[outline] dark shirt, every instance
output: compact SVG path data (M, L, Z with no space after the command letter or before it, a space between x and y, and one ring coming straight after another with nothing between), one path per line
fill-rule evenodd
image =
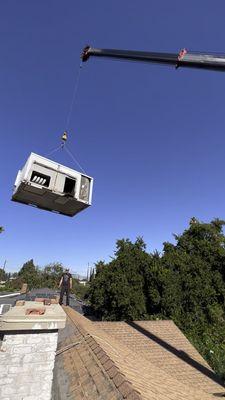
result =
M73 276L69 273L65 272L64 274L63 272L62 279L62 286L64 287L68 287L69 289L70 285L70 280L72 277Z

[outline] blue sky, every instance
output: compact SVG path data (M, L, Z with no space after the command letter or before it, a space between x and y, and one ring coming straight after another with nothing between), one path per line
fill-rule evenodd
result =
M73 110L69 128L69 148L89 175L95 178L93 206L72 219L14 203L10 201L13 185L17 171L24 163L31 151L44 155L59 144L59 138L64 129L73 89L80 62L79 58L82 48L87 44L97 47L177 52L184 47L190 50L225 52L224 38L225 34L225 3L221 0L214 2L206 0L192 1L108 0L85 1L77 0L11 0L0 4L0 132L1 136L0 159L1 164L0 205L0 224L6 228L0 239L0 266L6 258L8 271L18 270L27 259L33 258L37 265L42 266L50 262L59 261L80 273L99 259L107 259L113 254L116 239L126 237L133 240L139 235L143 236L149 251L156 249L161 250L163 241L173 241L172 233L182 233L192 215L206 222L216 217L225 218L225 73L177 69L137 63L120 62L101 59L91 59L82 68L76 103ZM53 159L73 168L78 168L65 152L55 153Z

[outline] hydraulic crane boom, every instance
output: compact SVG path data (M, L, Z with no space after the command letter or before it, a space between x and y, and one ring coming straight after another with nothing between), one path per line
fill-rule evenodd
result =
M96 49L88 46L84 48L81 57L83 61L87 61L91 57L104 57L122 60L128 60L162 64L167 65L175 66L176 68L180 67L193 68L221 71L225 71L225 55L210 54L200 53L189 53L186 49L182 49L178 54L172 53L149 52L141 51L124 50L110 49Z

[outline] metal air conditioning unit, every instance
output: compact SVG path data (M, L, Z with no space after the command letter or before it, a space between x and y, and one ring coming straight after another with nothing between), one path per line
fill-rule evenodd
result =
M24 167L18 172L14 187L14 190L12 198L13 201L35 206L42 209L55 212L69 216L73 216L91 205L93 185L93 178L50 160L34 153L31 153Z

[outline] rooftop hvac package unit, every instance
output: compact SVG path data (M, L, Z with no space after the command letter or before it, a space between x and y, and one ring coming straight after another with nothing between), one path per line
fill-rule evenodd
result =
M91 205L93 182L93 178L50 160L34 153L31 153L23 169L18 172L14 187L14 190L12 198L13 201L35 206L42 209L55 212L66 215L71 217Z

